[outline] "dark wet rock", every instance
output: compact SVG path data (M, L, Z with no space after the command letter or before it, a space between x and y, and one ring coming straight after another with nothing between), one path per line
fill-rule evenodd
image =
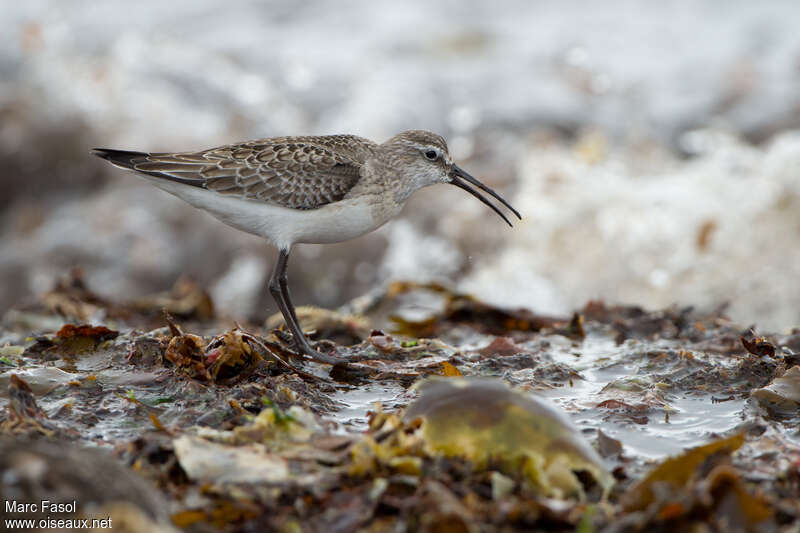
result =
M168 523L166 504L155 487L105 452L97 449L85 449L69 442L52 442L12 439L0 438L0 493L5 501L34 502L48 501L71 504L74 500L77 508L71 512L60 514L56 518L89 517L108 506L126 503L154 522ZM42 518L53 513L42 512L32 513L7 513L7 506L3 505L3 518Z

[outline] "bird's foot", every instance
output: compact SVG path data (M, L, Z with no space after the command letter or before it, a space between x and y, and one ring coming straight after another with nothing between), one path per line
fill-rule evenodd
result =
M340 365L348 363L345 360L330 354L321 352L315 348L304 338L299 342L295 340L294 335L284 330L278 329L272 331L284 344L292 347L292 351L301 357L304 355L317 362L334 365ZM335 352L335 344L328 341L324 341L317 344L324 344L330 348L330 352Z
M301 354L310 357L313 361L334 365L342 365L347 363L345 360L329 353L323 353L315 349L309 343L296 343L296 351Z
M370 373L368 369L353 364L337 356L330 353L323 353L313 347L307 342L295 343L295 352L301 355L304 355L317 362L333 365L330 373L330 377L337 381L353 384L360 383L369 378ZM323 345L329 347L334 354L336 345L329 341L320 341L317 346Z

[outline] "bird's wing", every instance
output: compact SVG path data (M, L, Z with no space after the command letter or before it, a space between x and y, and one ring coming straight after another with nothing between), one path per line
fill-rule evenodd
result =
M95 150L95 154L117 165L144 174L203 188L225 195L233 195L293 209L313 209L342 199L360 178L360 170L374 144L356 136L340 136L275 138L251 141L195 152L173 153L147 153L102 149Z

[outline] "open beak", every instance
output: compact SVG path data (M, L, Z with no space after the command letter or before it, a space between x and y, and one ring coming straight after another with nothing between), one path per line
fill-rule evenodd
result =
M520 220L522 216L507 202L498 194L462 169L456 165L453 165L450 172L450 183L466 191L477 198L482 202L493 210L510 226L513 226L506 216L492 203L483 195L467 185L467 182L486 192L499 201L506 207L512 211Z

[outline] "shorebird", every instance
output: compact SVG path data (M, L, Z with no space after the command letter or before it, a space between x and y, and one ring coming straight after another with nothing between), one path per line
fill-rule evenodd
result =
M147 181L240 230L265 238L278 249L279 254L269 282L269 289L291 333L297 351L318 361L331 364L344 363L339 357L321 353L312 347L301 330L289 293L287 267L292 245L300 243L324 244L349 240L376 229L398 214L413 192L427 186L440 183L452 184L470 193L497 213L510 226L510 222L504 213L475 188L488 193L521 219L520 214L498 194L452 162L445 139L429 131L413 130L400 133L381 144L353 135L279 137L247 141L194 152L152 153L96 148L91 152L121 168L131 170Z

